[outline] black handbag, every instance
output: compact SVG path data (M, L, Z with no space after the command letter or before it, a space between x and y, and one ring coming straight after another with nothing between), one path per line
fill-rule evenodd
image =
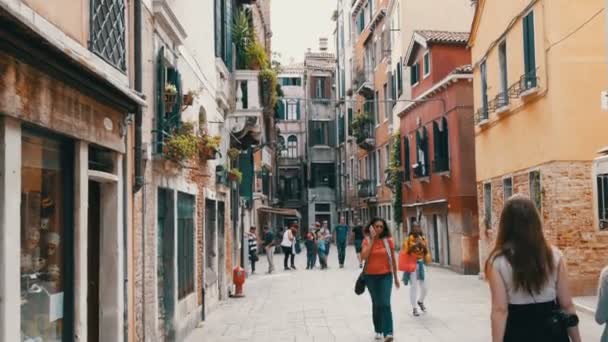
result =
M367 260L362 271L358 277L355 284L355 294L360 295L364 293L365 291L366 286L365 279L365 274L367 267Z

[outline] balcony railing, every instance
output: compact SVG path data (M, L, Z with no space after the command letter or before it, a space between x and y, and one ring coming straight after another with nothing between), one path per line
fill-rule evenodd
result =
M481 107L476 111L474 115L474 119L475 125L479 125L487 121L488 119L488 108L486 107Z
M376 185L374 181L372 180L360 180L357 185L357 189L358 197L361 198L366 198L375 197L376 195Z
M368 123L359 128L354 131L354 135L356 139L357 144L363 149L368 150L374 149L376 144L375 133L375 128L373 123Z
M527 92L533 89L538 88L539 81L539 77L537 75L537 71L535 70L522 75L519 80L510 86L508 91L509 97L513 98L517 98L521 96Z
M372 98L374 90L373 87L373 71L368 68L361 68L356 71L355 78L354 82L357 93L361 94L367 98Z
M504 108L505 107L509 105L509 95L508 91L498 93L494 100L496 109Z

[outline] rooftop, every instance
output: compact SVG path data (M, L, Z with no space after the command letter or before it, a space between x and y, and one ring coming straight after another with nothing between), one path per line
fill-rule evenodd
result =
M469 36L469 32L455 32L447 31L425 30L418 30L414 32L421 36L429 43L457 44L467 44Z

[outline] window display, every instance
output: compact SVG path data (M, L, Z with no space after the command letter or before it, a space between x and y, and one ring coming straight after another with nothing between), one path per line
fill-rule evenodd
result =
M66 169L64 163L66 151L61 149L61 143L47 138L34 135L24 131L22 141L21 242L21 340L30 342L59 341L63 339L64 294L66 286L64 270L66 263L62 238L65 232L65 201Z

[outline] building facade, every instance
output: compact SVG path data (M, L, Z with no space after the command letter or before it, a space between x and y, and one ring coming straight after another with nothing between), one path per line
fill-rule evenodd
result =
M412 69L411 81L413 100L400 114L401 137L403 194L403 221L421 228L427 237L433 262L465 274L475 274L479 273L478 254L477 204L475 178L475 144L473 116L472 70L470 64L470 53L466 48L469 33L463 32L431 31L414 31L408 51L404 60L404 66Z
M107 2L75 1L66 6L37 1L0 1L0 18L2 39L0 57L0 133L0 241L2 241L0 263L0 341L40 340L105 340L122 341L128 338L129 305L126 300L130 293L128 286L132 280L129 263L131 252L127 245L132 238L129 217L132 206L130 194L133 187L135 137L133 123L145 102L134 88L133 81L139 75L132 45L137 39L133 22L134 2L118 2L113 7ZM107 32L114 32L110 39L105 39Z
M476 162L481 240L480 247L480 263L484 262L495 238L500 213L505 200L515 193L525 194L534 200L542 218L547 239L563 251L568 268L572 290L576 294L593 294L600 269L607 263L605 180L605 172L600 163L592 166L598 150L605 145L605 133L596 125L606 117L597 104L597 96L605 86L606 66L604 44L597 37L604 34L604 16L594 16L598 9L604 9L604 1L590 1L576 5L563 1L529 1L515 3L485 0L477 2L469 43L474 69L474 89L476 116ZM583 120L572 113L585 113Z

